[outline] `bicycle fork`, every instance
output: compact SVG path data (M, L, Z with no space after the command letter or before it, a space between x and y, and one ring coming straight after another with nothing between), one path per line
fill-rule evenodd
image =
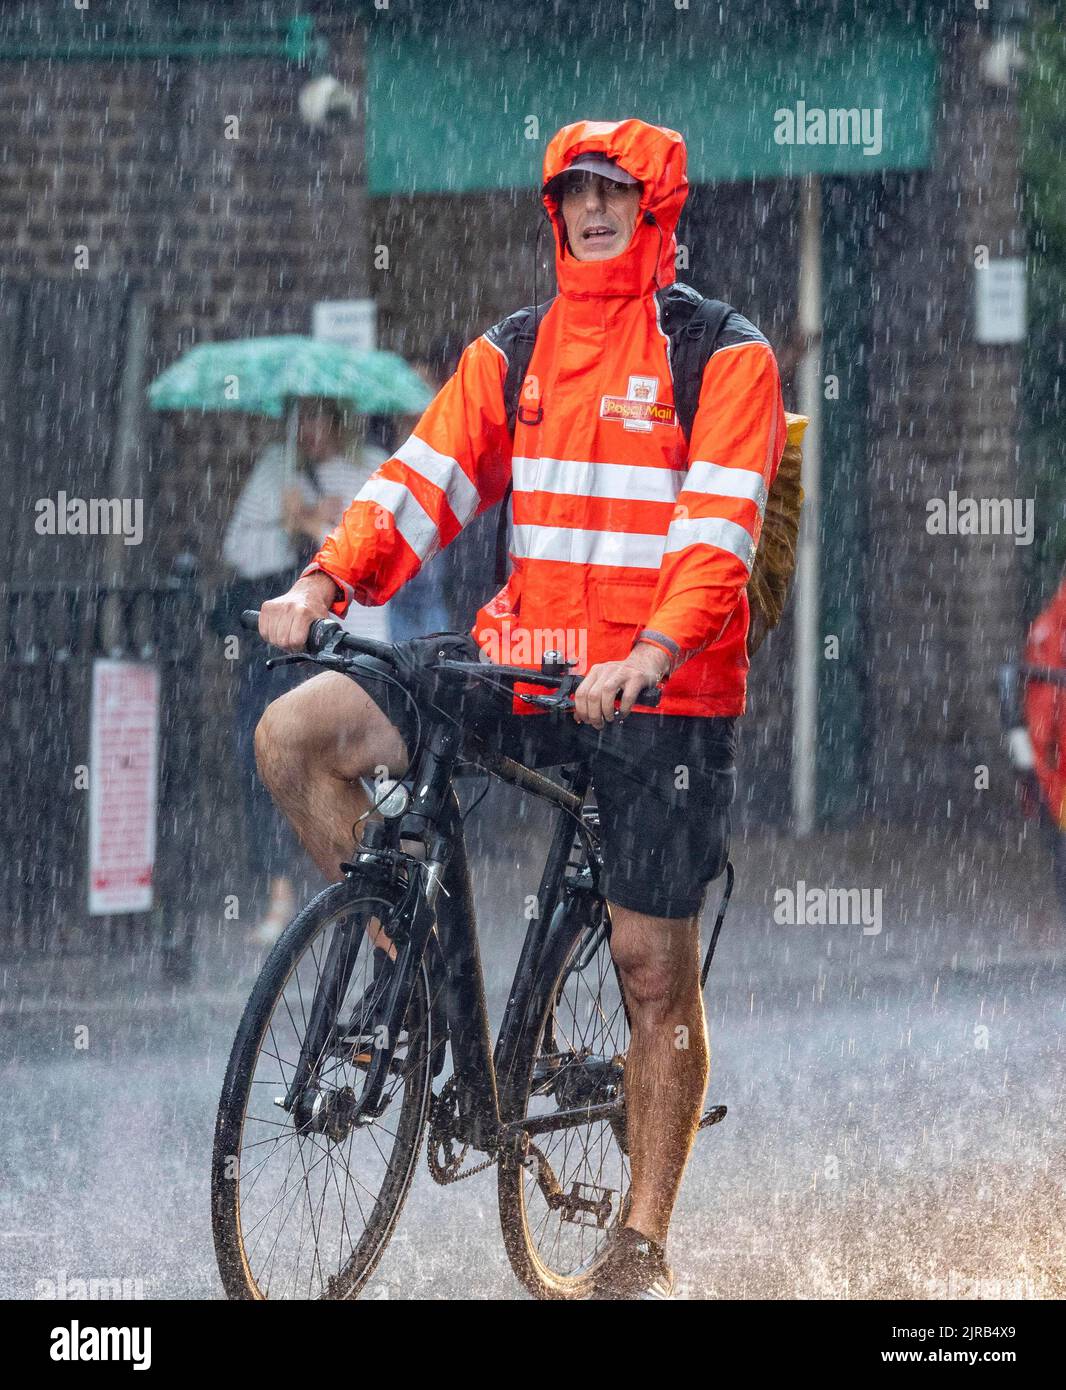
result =
M422 888L415 873L402 905L388 921L389 940L397 949L396 959L386 966L387 985L383 997L377 998L378 971L370 987L371 1007L368 1017L360 1023L374 1035L366 1077L359 1096L347 1096L341 1129L345 1131L363 1116L378 1116L383 1110L382 1094L391 1069L397 1041L410 1005L418 962L424 952L433 921L432 897ZM341 1035L341 1009L372 913L366 910L348 914L337 926L329 946L311 1006L309 1019L293 1078L282 1104L298 1126L331 1133L333 1100L324 1096L317 1083L320 1068L333 1053Z
M324 1096L317 1086L317 1073L325 1058L332 1055L339 1036L339 1017L370 912L352 913L336 927L316 991L293 1080L282 1103L298 1124L341 1136L362 1118L380 1115L389 1101L382 1096L392 1069L396 1046L413 997L416 977L434 924L435 908L451 858L450 836L436 828L458 748L453 731L436 729L413 779L419 789L400 825L373 820L365 826L356 863L341 865L344 871L380 884L384 905L393 907L384 932L396 951L383 1001L374 998L370 1022L374 1036L365 1080L358 1097L347 1087L339 1097ZM427 857L421 861L401 852L400 843L406 829L427 847ZM407 867L406 883L396 870L401 863ZM454 793L446 809L455 818Z
M309 1021L291 1083L283 1101L284 1109L292 1115L298 1127L316 1127L316 1105L318 1094L312 1082L331 1044L341 1003L347 990L364 929L362 914L351 913L338 923L329 946L318 986L313 997Z

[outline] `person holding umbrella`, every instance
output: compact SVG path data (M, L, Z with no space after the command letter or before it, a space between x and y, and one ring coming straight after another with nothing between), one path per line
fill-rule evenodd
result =
M338 522L347 505L386 456L385 451L356 437L337 402L324 398L303 398L298 402L295 461L291 471L283 442L270 443L261 453L233 509L223 539L223 558L235 580L227 586L226 616L232 625L240 608L259 605L261 598L289 585ZM295 910L294 876L301 853L292 830L274 806L256 772L253 732L267 704L306 677L305 668L289 666L268 670L262 661L242 664L236 714L236 750L256 879L269 884L268 908L252 934L262 945L272 944ZM389 640L389 605L370 608L353 605L343 623L349 631L380 640Z
M422 411L433 394L403 359L387 351L358 351L338 344L292 334L197 344L167 368L149 387L148 399L155 410L244 412L286 420L285 438L264 449L240 495L224 535L223 556L233 575L215 608L215 628L223 635L237 634L240 612L290 584L387 453L365 441L365 418ZM296 840L259 783L251 737L265 705L300 681L303 673L286 666L267 672L262 662L243 662L237 713L237 750L252 851L258 872L270 882L269 906L254 934L269 945L285 925L294 907L292 879L298 853ZM344 626L365 636L388 637L385 607L350 607ZM347 411L362 417L359 441L345 423Z

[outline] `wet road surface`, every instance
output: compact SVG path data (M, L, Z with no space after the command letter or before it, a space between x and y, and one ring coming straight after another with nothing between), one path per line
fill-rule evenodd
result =
M806 844L760 836L735 843L738 885L706 993L712 1043L711 1101L729 1104L727 1120L700 1135L675 1216L669 1251L684 1295L699 1298L1063 1297L1066 1165L1063 1153L1066 961L1047 889L1013 855L914 844L879 833L855 832ZM146 1297L221 1297L209 1226L208 1177L215 1107L233 1033L259 957L235 923L205 925L204 968L193 995L174 1008L154 998L30 1008L19 1021L0 1019L7 1117L0 1140L0 1297L47 1296L63 1279L124 1279ZM493 1170L442 1191L430 1178L422 1160L398 1230L366 1296L506 1299L524 1296L508 1267L499 1235ZM477 876L490 1007L497 1022L521 937L521 918L501 920L500 905L534 889L527 843L518 836L509 862L483 860ZM800 883L882 888L879 927L783 924L780 892Z

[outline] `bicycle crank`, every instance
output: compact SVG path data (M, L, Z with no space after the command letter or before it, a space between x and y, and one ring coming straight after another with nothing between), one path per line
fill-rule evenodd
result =
M485 1160L468 1168L463 1167L470 1147L468 1143L460 1141L457 1134L458 1117L457 1108L458 1078L454 1075L446 1081L439 1094L432 1099L427 1146L427 1162L432 1178L440 1185L447 1185L468 1178L494 1165L498 1159L492 1154Z
M568 1192L562 1188L547 1158L537 1146L529 1141L522 1166L532 1173L550 1210L559 1212L562 1220L577 1225L606 1229L610 1223L614 1208L614 1198L619 1195L617 1189L604 1187L597 1184L573 1181Z

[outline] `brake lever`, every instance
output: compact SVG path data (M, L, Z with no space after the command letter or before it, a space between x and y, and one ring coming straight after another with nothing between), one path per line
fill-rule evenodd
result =
M343 659L337 649L346 631L339 625L315 651L304 651L286 654L282 656L270 658L265 663L268 670L279 666L301 662L309 662L328 667L342 667Z
M271 670L279 666L307 661L313 661L316 659L308 654L300 653L295 653L276 657L268 658L265 663L266 669Z
M574 708L572 693L557 692L550 696L544 696L530 695L516 692L517 698L525 703L549 710L557 710L568 711Z
M573 709L573 696L581 681L581 677L565 675L556 691L550 695L532 695L515 690L516 697L526 703L549 710L569 711Z

